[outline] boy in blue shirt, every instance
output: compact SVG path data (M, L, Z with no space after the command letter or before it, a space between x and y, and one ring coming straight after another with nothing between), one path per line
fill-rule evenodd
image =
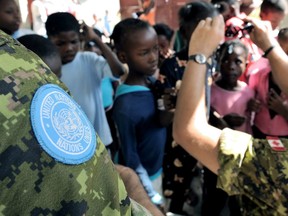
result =
M113 116L119 132L121 151L125 165L135 170L148 194L152 201L158 205L164 203L161 195L162 187L162 161L164 152L164 148L166 136L166 128L160 126L157 120L157 112L154 95L151 90L153 83L150 78L156 71L158 67L158 56L159 52L157 35L154 29L146 22L136 19L129 18L119 22L115 27L112 36L114 42L118 57L122 63L126 63L129 68L129 75L124 83L117 88Z

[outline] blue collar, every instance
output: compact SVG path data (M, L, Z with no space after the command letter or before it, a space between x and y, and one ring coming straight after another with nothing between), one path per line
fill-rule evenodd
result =
M119 97L121 95L133 92L145 91L149 91L151 90L147 87L139 85L133 85L121 84L117 89L116 91L115 98Z

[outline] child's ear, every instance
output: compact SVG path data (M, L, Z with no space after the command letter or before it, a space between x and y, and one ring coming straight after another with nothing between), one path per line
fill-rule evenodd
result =
M119 60L123 63L128 63L126 62L127 60L125 52L121 51L118 51L117 54Z

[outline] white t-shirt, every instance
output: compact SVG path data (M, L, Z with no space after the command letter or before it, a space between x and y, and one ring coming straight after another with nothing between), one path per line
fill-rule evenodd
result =
M67 86L76 102L79 104L86 114L88 118L91 122L102 141L106 145L112 144L112 138L110 130L105 113L103 105L102 95L101 88L101 82L102 78L109 76L113 76L111 70L107 62L103 57L91 52L78 52L74 60L73 61L62 66L62 71L61 81Z
M41 0L34 0L31 5L32 16L33 22L33 30L38 34L43 36L47 36L46 35L45 23L47 19L47 14L45 5L43 1Z

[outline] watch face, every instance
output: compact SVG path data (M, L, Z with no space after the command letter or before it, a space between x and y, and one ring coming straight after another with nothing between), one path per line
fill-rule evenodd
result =
M206 57L205 56L201 54L197 54L196 56L195 54L195 61L200 64L205 64L206 62Z

